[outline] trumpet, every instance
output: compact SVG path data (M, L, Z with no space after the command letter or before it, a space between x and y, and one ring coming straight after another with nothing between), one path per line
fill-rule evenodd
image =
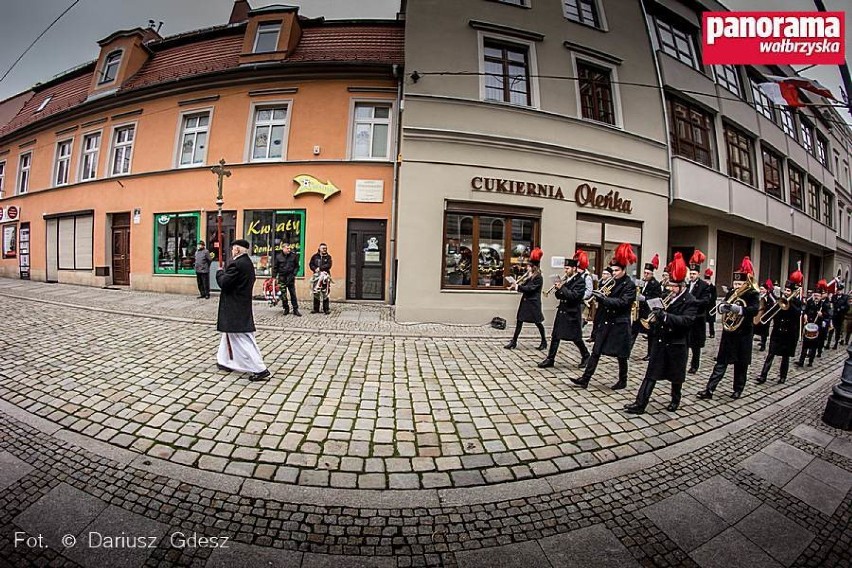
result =
M790 302L792 299L797 297L801 300L802 288L796 288L798 289L789 296L782 294L775 304L766 311L760 319L760 323L766 325L778 314L780 310L788 310L790 306Z
M557 284L562 285L569 279L569 276L562 274L564 275L560 276L558 282L553 284L549 289L544 292L544 296L547 297L556 289L557 285Z
M616 283L616 278L610 278L601 284L599 289L597 291L601 292L605 296L609 296ZM597 303L594 296L588 301L591 308L592 303Z
M649 330L652 324L656 322L656 318L653 312L647 316L649 317L638 320L644 329ZM676 297L677 293L672 290L666 297L662 299L663 309L665 311Z
M526 272L518 278L514 283L510 284L509 289L517 290L519 285L524 283L532 277L532 272Z

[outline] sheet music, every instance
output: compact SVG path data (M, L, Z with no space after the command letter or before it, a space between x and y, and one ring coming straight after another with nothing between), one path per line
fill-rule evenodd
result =
M664 307L663 302L661 298L650 298L652 299L647 299L647 303L650 309L661 308L659 309L664 309Z

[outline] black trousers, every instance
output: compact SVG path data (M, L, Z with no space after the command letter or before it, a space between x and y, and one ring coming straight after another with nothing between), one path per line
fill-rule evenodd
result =
M808 358L808 362L809 366L812 366L816 353L818 349L818 345L812 344L806 347L804 343L803 344L801 352L798 362L800 366L804 364L805 358Z
M313 312L315 313L320 311L320 300L318 295L314 293L313 300ZM328 314L330 311L330 301L328 297L327 297L322 300L322 309L324 313Z
M647 407L652 393L656 385L657 379L646 377L643 381L637 394L636 403L643 410ZM678 382L671 382L671 402L676 405L680 404L682 393L682 383Z
M281 293L281 300L284 311L289 311L287 297L289 292L290 301L292 304L293 311L298 311L298 303L295 285L295 278L283 278L279 277L278 280Z
M584 372L582 376L582 380L588 382L594 374L601 355L593 350L590 356ZM627 380L628 364L628 358L622 358L617 358L619 370L618 382L624 382Z
M707 321L708 327L708 335L711 339L715 337L715 318L713 321L709 320Z
M691 359L690 368L695 370L699 369L701 352L702 348L698 347L692 347L691 350L692 355Z
M746 385L748 365L744 363L734 363L734 381L733 388L734 392L742 392ZM712 372L708 380L707 389L712 394L724 376L729 365L725 363L717 362L714 367Z
M782 382L786 381L788 375L790 359L790 356L782 355L781 358L780 373L779 380ZM766 380L769 372L772 366L775 355L771 353L766 357L760 376L761 380Z
M555 358L562 340L552 335L549 351L547 356L550 360ZM590 355L590 353L584 342L581 339L572 341L579 351L583 359L587 359Z
M516 327L514 333L513 340L516 344L522 329L524 322L518 320L516 323ZM535 323L534 325L536 326L540 334L541 338L541 342L544 343L546 340L544 327L542 323Z
M210 292L210 273L202 273L196 272L197 284L200 296L207 298L209 298Z
M838 321L832 321L833 328L828 331L827 346L831 346L832 336L834 336L834 343L833 348L836 349L841 339L841 330L843 329L844 320Z

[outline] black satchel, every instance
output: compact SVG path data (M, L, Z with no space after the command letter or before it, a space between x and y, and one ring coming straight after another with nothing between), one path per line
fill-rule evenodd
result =
M494 317L490 324L492 328L500 330L506 330L506 319L499 317Z

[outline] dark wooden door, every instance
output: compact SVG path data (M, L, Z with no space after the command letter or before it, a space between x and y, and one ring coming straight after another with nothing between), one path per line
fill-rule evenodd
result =
M348 226L347 257L347 299L366 300L384 300L385 282L386 234L386 220L350 220Z
M130 227L113 227L112 232L112 262L113 284L118 285L129 285L130 261Z

